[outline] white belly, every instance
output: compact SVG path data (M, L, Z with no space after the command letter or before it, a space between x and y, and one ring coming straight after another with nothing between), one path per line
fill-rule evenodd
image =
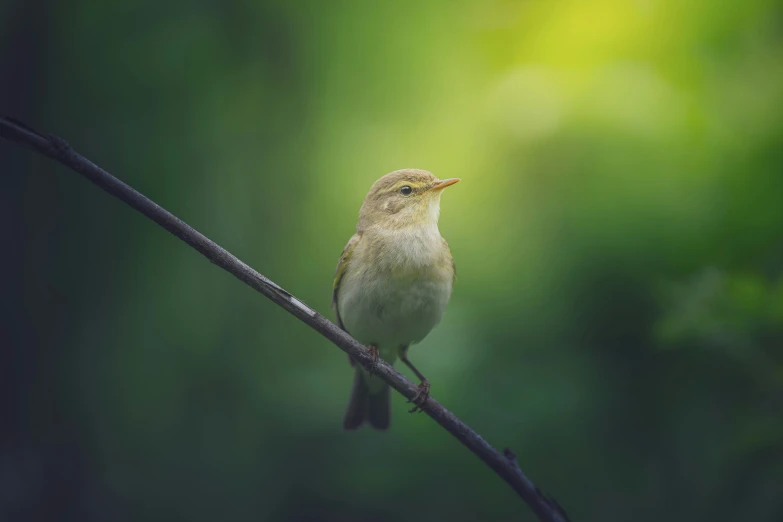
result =
M430 269L425 277L413 278L409 277L397 278L391 275L366 272L362 273L346 274L338 294L338 307L340 316L347 331L360 342L366 345L374 344L380 349L382 357L389 362L395 361L398 347L421 342L440 320L451 294L451 279L443 274L435 274Z

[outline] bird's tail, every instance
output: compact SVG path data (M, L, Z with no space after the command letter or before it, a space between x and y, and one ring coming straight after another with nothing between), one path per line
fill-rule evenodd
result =
M390 424L390 386L384 383L378 390L374 389L371 391L366 380L369 376L363 374L361 367L356 366L351 395L344 415L343 426L345 430L354 430L358 428L367 420L372 427L379 430L386 430Z

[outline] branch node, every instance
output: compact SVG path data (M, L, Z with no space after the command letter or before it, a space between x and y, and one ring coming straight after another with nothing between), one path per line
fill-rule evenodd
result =
M73 150L67 141L60 137L52 134L49 134L47 137L49 141L53 146L56 152L59 157L67 157Z

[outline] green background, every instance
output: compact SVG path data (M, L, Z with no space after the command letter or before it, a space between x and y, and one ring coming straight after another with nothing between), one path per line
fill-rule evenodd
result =
M458 280L444 320L410 356L432 383L432 394L498 448L512 447L525 473L564 507L573 521L778 521L783 519L783 11L772 1L716 2L712 0L409 1L381 2L6 0L0 3L0 111L65 138L81 153L136 188L329 317L333 270L371 182L391 170L413 167L464 180L443 195L440 229L457 260ZM3 277L0 310L0 519L106 521L480 521L535 520L531 512L498 477L425 415L407 415L405 400L395 393L391 431L343 433L341 423L352 371L339 349L161 229L60 165L10 144L0 143L0 234Z

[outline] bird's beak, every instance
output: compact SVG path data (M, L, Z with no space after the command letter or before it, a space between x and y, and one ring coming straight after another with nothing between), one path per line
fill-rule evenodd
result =
M458 178L451 178L449 179L441 180L431 187L428 191L436 191L440 190L457 183L461 180Z

